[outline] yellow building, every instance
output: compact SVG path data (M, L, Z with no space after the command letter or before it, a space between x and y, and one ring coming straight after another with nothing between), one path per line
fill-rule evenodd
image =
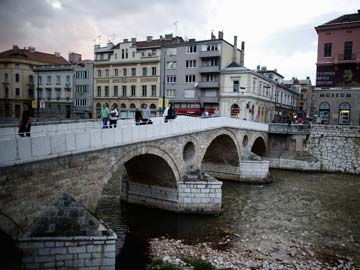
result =
M118 107L121 118L133 118L136 108L142 108L146 103L152 114L156 115L159 109L160 79L160 69L161 46L165 45L174 44L182 41L182 39L171 35L167 35L163 38L161 35L160 39L153 40L151 36L147 37L147 41L137 41L133 38L130 40L125 39L116 45L110 42L104 48L99 45L95 45L94 74L94 101L93 105L94 111L93 116L99 116L100 111L103 104L110 106L114 105Z
M36 105L36 102L33 102L35 97L35 90L37 86L35 79L35 74L32 69L37 65L52 64L66 64L68 63L59 53L49 54L36 51L34 47L30 47L22 49L15 45L14 45L12 49L0 53L0 117L20 117L23 109L23 105L26 103L30 105Z

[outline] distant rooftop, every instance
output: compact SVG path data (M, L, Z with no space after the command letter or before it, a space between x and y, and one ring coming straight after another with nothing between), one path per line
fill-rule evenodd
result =
M63 57L58 53L50 54L37 51L36 51L34 47L29 47L28 49L24 48L25 49L20 49L18 46L14 45L12 49L5 51L0 53L0 59L3 58L9 58L27 60L32 61L41 62L45 64L69 64L69 62Z
M325 27L330 26L342 24L356 23L360 23L360 10L358 10L357 13L343 15L337 18L325 23L321 25L316 27L316 29Z

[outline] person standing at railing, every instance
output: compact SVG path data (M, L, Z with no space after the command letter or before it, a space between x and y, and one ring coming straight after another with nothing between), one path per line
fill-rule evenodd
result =
M136 107L135 116L135 123L136 125L140 125L143 118L142 117L141 111L137 108Z
M144 104L144 108L143 106L141 114L142 114L142 119L143 123L147 124L150 119L150 111L147 106L147 104Z
M303 125L304 124L302 118L300 118L298 119L299 131L303 131L304 128Z
M30 137L31 124L33 115L31 108L30 110L28 104L24 104L24 110L22 114L21 121L19 124L19 136L24 137L24 136L29 137Z
M117 126L117 121L119 114L117 109L115 105L113 105L110 112L109 121L109 127L112 128L114 126L115 129Z
M105 105L107 104L103 104L103 107L100 113L100 115L102 119L102 127L103 129L108 128L108 121L110 113L109 108Z
M164 121L166 123L169 121L167 120L171 120L176 118L176 116L175 112L172 107L172 103L169 103L169 106L164 110L163 117L165 118Z

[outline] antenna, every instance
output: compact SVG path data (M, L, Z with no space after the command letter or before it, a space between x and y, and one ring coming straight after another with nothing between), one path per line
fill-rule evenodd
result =
M101 46L101 35L98 35L97 38L99 39L99 43Z
M177 36L178 32L178 21L176 21L174 22L175 28L175 36Z

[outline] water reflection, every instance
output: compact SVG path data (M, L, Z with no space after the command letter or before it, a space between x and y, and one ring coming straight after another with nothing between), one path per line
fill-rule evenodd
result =
M123 205L117 200L109 198L102 200L96 214L114 229L120 238L118 246L120 251L117 262L117 269L144 269L147 252L147 239L165 236L177 239L183 239L188 243L211 242L218 248L227 248L222 244L224 239L232 238L232 247L245 245L249 248L258 248L282 258L290 255L289 251L294 245L310 247L315 252L314 256L328 260L334 257L341 258L350 257L355 263L360 264L360 176L343 175L339 174L309 173L274 170L270 174L277 179L275 183L267 185L250 185L231 182L224 182L223 189L223 213L218 216L179 214L132 205Z

